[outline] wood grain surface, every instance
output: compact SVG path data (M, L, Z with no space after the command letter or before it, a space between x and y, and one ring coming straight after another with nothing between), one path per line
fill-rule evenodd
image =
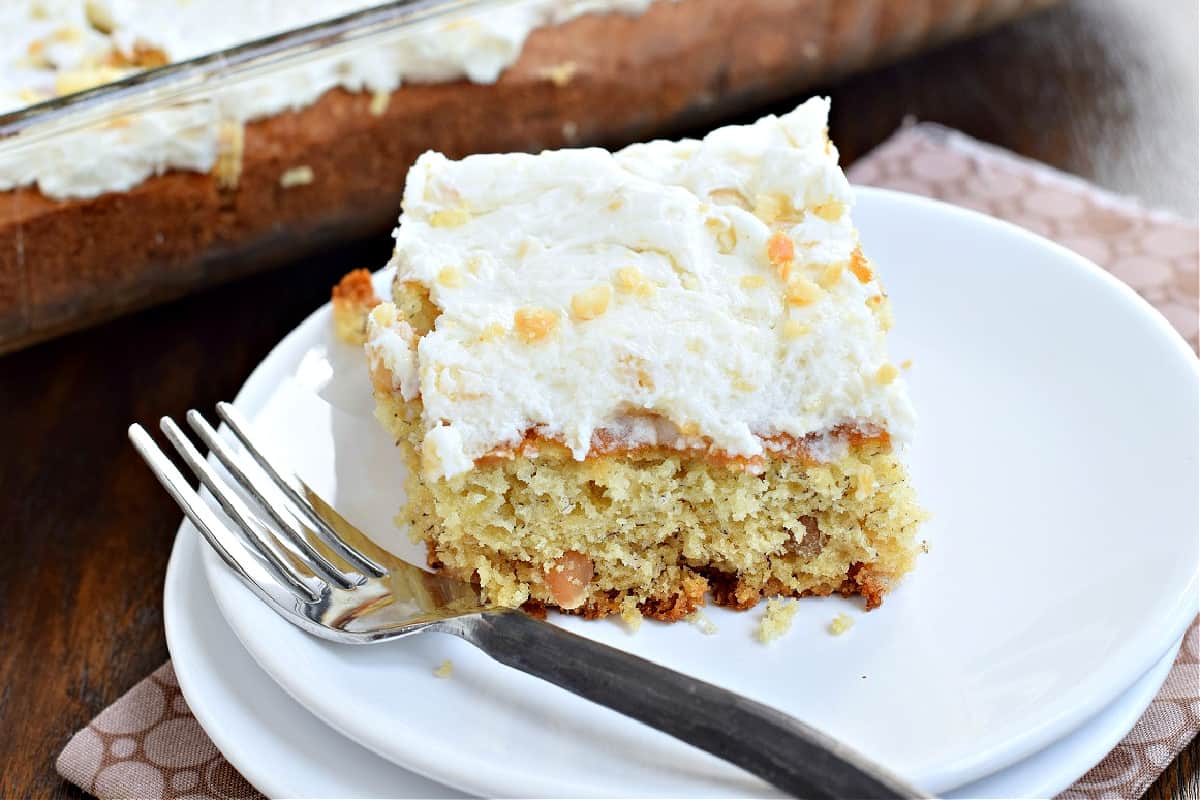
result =
M180 514L127 444L124 428L134 420L155 428L158 417L232 398L250 371L280 338L325 299L334 280L350 268L382 266L391 251L385 232L378 237L0 359L0 514L5 536L0 612L0 798L82 796L55 775L53 760L72 733L167 658L161 612L161 581ZM908 117L936 121L1195 219L1197 209L1197 14L1194 1L1074 0L1003 29L820 89L834 97L832 134L848 163L880 142ZM1200 800L1200 745L1194 740L1146 796Z

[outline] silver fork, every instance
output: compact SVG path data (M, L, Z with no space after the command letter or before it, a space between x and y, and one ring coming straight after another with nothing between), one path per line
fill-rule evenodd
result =
M734 764L793 796L817 798L880 798L925 797L923 793L850 748L798 720L765 705L513 610L485 605L473 585L426 571L380 550L297 477L274 466L251 440L249 424L233 406L220 402L216 412L245 452L238 453L194 408L187 413L187 423L224 469L223 476L170 417L160 419L163 433L222 510L221 515L200 496L140 425L130 425L128 436L154 473L205 539L249 589L286 620L315 636L347 644L370 644L428 632L450 633L466 640L497 661L613 709Z

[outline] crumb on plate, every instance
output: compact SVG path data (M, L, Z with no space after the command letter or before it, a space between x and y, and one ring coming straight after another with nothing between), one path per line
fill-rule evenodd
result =
M621 618L628 628L630 633L636 633L640 628L643 621L643 615L638 607L637 598L633 596L626 596L622 601L620 611Z
M793 618L798 608L796 601L772 598L767 603L766 610L761 619L756 634L757 638L764 644L769 643L783 636L790 630Z
M699 610L695 610L684 618L684 619L692 624L696 627L705 635L712 635L717 633L718 629L716 625Z

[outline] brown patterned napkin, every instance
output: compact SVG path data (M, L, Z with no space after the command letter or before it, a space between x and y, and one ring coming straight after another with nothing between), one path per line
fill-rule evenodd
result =
M1198 268L1200 264L1200 233L1196 226L1103 191L1080 180L936 125L922 124L906 128L847 170L852 181L930 196L1006 219L1076 250L1121 278L1157 307L1195 349L1198 345ZM190 712L168 663L127 693L72 738L57 760L57 770L66 779L103 800L122 798L210 800L261 796L225 761ZM1200 620L1192 624L1166 681L1149 708L1122 742L1100 763L1060 796L1071 800L1139 796L1200 730Z

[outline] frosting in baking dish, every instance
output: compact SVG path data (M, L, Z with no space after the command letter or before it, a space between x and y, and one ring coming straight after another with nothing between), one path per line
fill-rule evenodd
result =
M610 12L641 13L653 0L524 0L486 4L463 15L425 21L392 43L318 58L213 93L184 107L163 108L78 133L60 133L32 147L0 149L0 191L30 184L54 198L89 197L108 191L122 191L171 168L207 172L217 163L221 147L221 124L248 122L309 105L333 87L376 93L383 100L404 82L439 82L464 78L477 83L491 83L518 58L527 37L536 28L561 23L586 13ZM120 78L139 69L187 59L371 6L366 0L8 0L0 5L0 113Z
M581 460L594 447L598 431L626 446L662 442L662 421L669 424L673 446L706 446L730 455L752 457L770 449L770 440L823 433L848 424L907 440L914 415L885 345L891 315L879 283L862 255L850 216L853 196L826 135L827 100L814 98L787 115L719 129L700 140L638 144L613 154L597 149L472 156L455 162L433 152L422 155L409 174L393 260L399 282L420 284L441 312L434 329L418 339L385 312L373 314L368 331L367 356L384 364L405 399L421 398L426 429L425 462L432 472L445 478L470 468L473 459L534 435L561 441Z

